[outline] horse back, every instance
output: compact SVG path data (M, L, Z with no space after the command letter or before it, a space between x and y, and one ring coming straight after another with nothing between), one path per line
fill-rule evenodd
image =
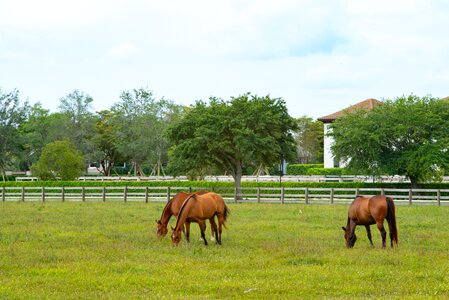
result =
M195 201L197 201L198 205L194 207L198 208L198 212L197 213L201 214L205 217L211 216L209 217L211 217L217 213L223 213L225 208L225 206L224 199L218 194L213 192L209 192L201 195L195 195Z

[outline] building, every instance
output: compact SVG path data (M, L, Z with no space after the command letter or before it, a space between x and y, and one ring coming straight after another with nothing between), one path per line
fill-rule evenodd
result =
M329 127L332 122L346 113L352 112L359 109L365 109L370 110L377 106L382 104L382 102L378 100L370 98L355 104L347 108L331 114L318 118L318 120L324 123L324 167L327 168L340 167L340 162L336 161L331 151L331 147L333 143L333 139L327 135L330 129Z

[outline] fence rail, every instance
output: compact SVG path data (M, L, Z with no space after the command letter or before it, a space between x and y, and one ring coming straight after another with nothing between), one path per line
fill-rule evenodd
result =
M263 175L258 176L242 176L242 182L376 182L395 183L402 182L411 183L406 177L397 175L393 176L382 176L376 177L368 176L346 175L285 175L281 177L277 176ZM186 181L189 179L185 176L177 176L179 177L168 176L89 176L78 177L78 181ZM234 182L233 176L226 176L206 176L202 179L206 181L223 182ZM24 176L22 177L16 177L15 181L37 181L38 177ZM449 176L442 176L442 182L449 182Z
M377 188L253 188L242 188L239 194L234 188L216 187L211 190L221 194L227 202L246 203L250 202L261 203L294 203L315 204L319 203L342 204L348 204L354 199L355 195L386 195L394 198L396 204L403 205L428 205L449 206L449 189L399 189ZM53 202L57 201L72 202L166 202L178 192L183 191L195 191L188 187L143 187L126 186L122 187L0 187L0 201L30 201ZM205 190L208 188L197 188L194 190Z

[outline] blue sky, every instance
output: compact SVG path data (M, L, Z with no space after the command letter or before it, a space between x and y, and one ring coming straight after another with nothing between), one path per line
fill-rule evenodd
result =
M60 1L52 0L0 0L0 86L3 91L18 89L22 98L32 103L40 101L45 108L56 111L60 98L77 89L92 95L95 110L107 109L118 100L121 91L144 87L152 89L158 98L163 97L185 105L214 96L226 99L247 92L284 98L293 118L305 115L315 118L332 113L367 98L388 99L411 93L421 96L430 94L436 97L449 97L449 30L447 24L449 17L449 6L446 1L417 0L379 1L326 1L312 0L244 1L116 0L111 1L95 0Z

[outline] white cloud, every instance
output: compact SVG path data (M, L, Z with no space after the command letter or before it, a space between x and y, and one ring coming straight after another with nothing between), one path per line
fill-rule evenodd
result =
M131 43L127 42L115 46L108 51L107 56L113 58L124 59L128 59L135 56L140 53L140 49Z

